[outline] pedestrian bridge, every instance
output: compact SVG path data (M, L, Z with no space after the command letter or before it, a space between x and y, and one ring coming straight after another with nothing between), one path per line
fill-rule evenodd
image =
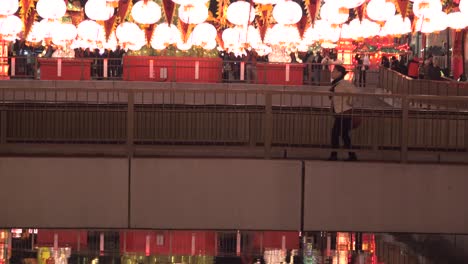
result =
M329 154L330 131L333 119L327 88L306 86L295 87L236 84L202 84L91 81L87 82L7 81L0 83L0 173L3 187L0 198L8 202L7 208L0 213L0 227L125 228L291 230L342 230L377 232L466 233L467 212L464 208L466 177L465 168L468 140L467 98L464 84L448 82L427 83L430 87L419 94L416 87L425 88L423 80L411 80L392 71L385 70L379 74L379 88L366 88L351 95L355 104L352 116L364 120L360 127L352 131L353 151L358 152L359 162L322 162Z

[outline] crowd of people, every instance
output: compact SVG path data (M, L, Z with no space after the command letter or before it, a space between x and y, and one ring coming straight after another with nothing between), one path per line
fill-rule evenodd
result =
M386 56L382 56L381 65L408 76L414 79L420 79L441 81L446 80L447 73L447 69L441 69L440 63L438 59L431 55L430 55L424 60L420 59L416 57L412 57L409 61L406 61L405 57L401 57L399 60L396 56L392 56L390 59ZM457 77L456 81L462 82L467 81L466 74L462 74Z

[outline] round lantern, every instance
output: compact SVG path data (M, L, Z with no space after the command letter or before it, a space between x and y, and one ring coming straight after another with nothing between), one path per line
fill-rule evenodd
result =
M459 30L463 29L468 26L468 19L467 15L460 12L455 12L447 15L448 21L448 27L453 28L451 29Z
M263 44L259 45L261 46L255 48L255 50L259 56L263 56L267 55L272 52L272 48L270 46Z
M318 34L314 27L313 26L309 26L305 31L304 35L303 40L307 45L311 45L317 41L318 41Z
M332 24L341 24L347 21L349 17L349 10L346 8L327 2L322 6L320 10L320 14L321 18L327 21Z
M237 25L247 25L253 21L255 17L255 11L254 9L249 2L243 1L239 1L233 3L228 6L227 11L227 18L230 23Z
M367 19L363 19L361 23L362 29L360 32L360 37L365 38L369 38L371 37L378 36L380 31L380 25Z
M394 16L396 11L396 8L394 4L385 0L372 0L368 3L367 8L367 14L369 18L375 21L385 21Z
M215 39L213 39L207 42L202 44L203 49L208 50L212 50L216 48L217 44L217 43Z
M48 19L58 19L64 16L66 12L66 6L64 1L62 0L40 0L37 2L36 9L37 13L43 18Z
M272 28L267 30L265 37L265 43L272 45L288 45L292 44L299 43L301 39L297 27L288 25L276 24Z
M347 0L345 1L341 1L341 6L350 9L355 8L359 6L360 6L366 2L366 0Z
M185 51L189 50L192 46L192 44L190 38L186 41L188 42L184 42L181 40L180 39L177 43L177 48L180 50Z
M13 15L18 10L19 6L18 0L3 0L0 2L2 2L0 6L0 15L6 16Z
M95 42L103 42L105 39L105 32L104 27L92 20L85 20L78 25L77 29L78 33L78 37L84 40L84 41Z
M409 19L410 18L405 17L404 21L400 13L388 19L382 29L382 36L391 35L398 35L405 34L411 32L411 23Z
M240 27L236 27L234 28L228 28L223 31L222 35L222 39L225 47L233 47L244 46L245 43L247 43L247 34L244 29Z
M201 23L196 26L193 31L191 36L193 45L200 45L202 43L207 43L211 40L215 40L217 35L217 31L215 27L213 25L206 23Z
M316 20L314 27L318 35L319 40L322 40L335 42L339 40L341 31L341 28L333 25L328 22L324 20L318 20L317 22Z
M145 34L136 24L128 22L124 22L118 26L116 30L116 34L118 41L124 48L125 49L138 50L146 43Z
M202 4L202 5L206 4L209 0L172 0L173 2L182 6L189 5L197 5Z
M18 35L22 30L23 26L21 19L16 16L11 15L9 16L0 18L0 37L8 41L12 41L16 39Z
M302 9L298 3L291 1L283 1L276 4L276 5L273 10L273 15L274 19L279 23L277 24L296 24L302 17Z
M248 30L247 33L248 34L247 39L248 43L252 48L257 49L264 44L262 42L259 29L254 27L255 26L249 26L247 30Z
M342 27L342 33L341 38L344 39L358 39L360 36L359 31L361 28L361 21L358 19L354 19L348 24L343 24Z
M460 12L462 12L464 14L468 14L468 0L460 0L459 5Z
M429 17L441 11L442 11L442 5L440 1L441 0L415 0L413 4L413 12L415 16L419 18L422 17Z
M167 47L168 45L177 43L181 38L181 35L179 29L174 25L173 24L169 25L166 23L162 23L157 26L153 33L153 35L151 41L151 45L156 49L163 49L162 46Z
M133 7L131 13L133 18L137 23L144 24L153 24L159 21L161 17L161 7L156 3L152 1L147 1L145 4L145 1L138 1Z
M26 39L26 41L36 43L40 42L43 40L39 30L40 26L39 22L34 22L28 35Z
M44 19L40 21L38 26L39 34L43 40L49 41L52 40L52 34L56 31L58 31L61 25L61 23L56 20L52 20Z
M105 21L111 18L114 14L114 9L111 5L107 5L105 1L99 0L88 0L88 1L85 6L85 12L87 17L94 20L99 21Z
M104 42L103 43L103 48L105 49L112 50L116 50L118 45L118 42L116 37L115 32L112 32L108 38L108 40Z
M67 41L71 41L75 39L77 35L77 28L72 24L59 24L51 34L52 38L52 42L56 44L56 45L60 45L64 46Z
M441 11L439 12L431 15L431 17L427 17L421 18L418 19L416 25L416 31L420 31L423 33L429 33L441 31L447 28L448 18L447 19L447 14Z
M199 5L190 5L180 6L179 9L179 17L184 23L191 24L196 24L203 23L208 17L208 9L205 5L201 4L197 4Z
M254 3L265 5L269 4L274 5L281 1L284 1L282 0L253 0L253 2L256 2Z

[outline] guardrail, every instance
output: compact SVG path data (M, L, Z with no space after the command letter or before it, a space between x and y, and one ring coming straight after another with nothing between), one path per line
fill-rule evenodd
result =
M330 133L333 122L333 114L330 109L330 93L307 91L303 89L280 90L268 89L261 90L251 89L207 88L203 89L180 88L164 89L115 89L1 88L0 93L0 148L1 153L14 153L18 151L32 151L27 147L42 146L44 151L54 151L52 145L72 149L79 147L91 146L85 153L92 154L107 147L119 147L111 152L116 155L155 154L164 149L167 156L177 147L197 147L203 149L231 147L245 150L245 156L277 157L275 149L330 150ZM468 98L457 96L428 96L351 93L355 107L351 114L352 118L358 117L363 120L362 125L351 132L353 150L376 153L391 151L400 155L399 160L406 161L409 153L416 152L451 153L462 154L468 151ZM263 149L252 153L252 148ZM210 153L215 156L220 154Z
M380 66L380 77L378 87L382 88L387 92L394 94L419 95L453 96L468 96L468 82L457 82L453 80L439 81L420 79L414 79L392 70Z
M256 62L237 60L224 60L220 58L167 57L143 56L125 56L121 58L39 58L31 56L17 56L13 57L0 57L0 61L4 61L7 64L2 64L1 77L5 79L65 80L114 80L155 82L230 83L271 84L290 85L329 85L331 81L330 70L334 66L317 63L280 63ZM378 81L379 69L373 68L361 73L356 65L345 65L351 73L349 78L354 78L357 86L375 87Z

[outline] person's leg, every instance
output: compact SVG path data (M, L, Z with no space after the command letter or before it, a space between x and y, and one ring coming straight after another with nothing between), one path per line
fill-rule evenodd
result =
M359 87L363 86L362 85L363 77L363 72L360 68L359 73Z
M363 87L366 87L366 70L364 70L363 73Z
M320 85L321 77L321 69L316 66L317 68L316 67L314 71L315 77L314 75L315 83L316 85Z
M341 128L342 123L342 119L341 116L338 115L334 117L334 122L331 133L331 146L333 149L337 149L340 147L340 143L339 139ZM330 156L329 159L330 160L337 160L337 158L338 156L336 151L332 151Z
M252 83L257 83L257 71L256 66L253 65L252 68Z
M351 143L350 132L352 128L352 121L351 117L344 117L342 123L342 129L341 134L344 144L344 148L347 149L351 149ZM352 161L357 160L357 157L355 153L350 151L349 154L348 160Z

